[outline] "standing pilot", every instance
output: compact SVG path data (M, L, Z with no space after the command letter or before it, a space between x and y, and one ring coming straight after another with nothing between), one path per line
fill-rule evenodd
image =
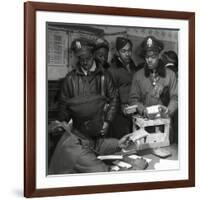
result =
M154 105L160 105L160 109L163 117L171 117L177 109L178 105L177 81L176 74L171 70L165 67L163 63L160 58L160 53L164 47L163 43L154 37L149 35L141 44L141 55L144 59L145 63L143 68L134 74L132 84L130 91L129 98L129 105L138 105L138 112L145 117L148 117L148 115L146 107Z
M73 122L71 131L66 131L58 143L51 160L49 170L49 174L83 173L111 171L112 169L102 161L97 159L97 155L112 154L119 150L119 145L117 139L106 138L102 137L107 133L109 126L113 119L116 112L116 108L118 103L118 94L114 86L111 75L104 70L100 63L95 61L94 56L94 52L95 46L93 42L84 38L77 39L72 42L71 48L77 58L78 62L74 70L67 74L65 78L61 89L60 106L60 122L66 121L67 123L72 119Z
M167 51L163 52L162 56L161 57L163 62L165 66L166 67L174 71L178 78L178 57L176 53L174 51L170 50L171 51Z
M131 132L132 130L132 121L123 111L124 106L128 104L128 97L131 85L132 77L136 70L136 67L134 62L131 57L132 55L132 42L128 38L122 37L117 37L116 42L116 53L113 58L111 62L111 66L109 70L113 78L116 88L119 90L120 104L119 108L113 123L112 134L112 136L119 138L120 138L124 135Z
M95 50L94 52L96 61L100 63L103 67L104 69L108 69L110 66L108 62L109 46L109 45L108 41L103 38L97 38L95 42Z
M162 56L161 57L164 64L166 68L173 70L175 73L178 80L178 57L176 53L174 51L170 50L171 51L167 51L163 52ZM177 109L174 114L172 118L171 123L173 127L174 133L173 141L177 143L178 143L178 109Z

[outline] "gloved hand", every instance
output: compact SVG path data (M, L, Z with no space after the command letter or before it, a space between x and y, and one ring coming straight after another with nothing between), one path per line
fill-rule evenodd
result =
M128 114L126 109L128 106L128 104L123 104L125 105L121 105L121 109L123 114L126 116Z
M150 118L148 112L146 108L143 110L143 116L146 118Z
M146 113L145 109L146 111L146 109L144 105L142 104L138 104L137 110L140 115L143 116L144 116L144 111Z
M119 145L120 148L126 150L126 151L133 150L137 151L140 147L142 138L138 139L135 141L134 142L131 138L133 134L134 133L129 133L131 134L128 134L124 136L118 141Z
M130 144L131 140L130 141L130 136L133 134L131 133L129 134L128 134L124 136L118 141L119 145L120 148L123 149L127 148Z
M167 107L163 105L159 105L159 108L158 108L162 118L169 118L169 111Z
M125 104L121 106L122 111L125 116L129 116L133 115L136 111L138 107L138 105L134 105L130 106L127 104Z

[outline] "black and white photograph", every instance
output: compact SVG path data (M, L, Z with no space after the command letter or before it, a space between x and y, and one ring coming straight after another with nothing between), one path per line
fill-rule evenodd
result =
M25 103L25 137L24 164L25 168L24 177L25 197L32 197L111 192L186 187L194 186L195 149L194 124L194 87L194 62L195 58L194 49L194 13L186 12L107 7L85 5L38 3L25 3L25 10Z
M30 198L36 200L97 200L180 200L199 200L200 176L200 102L200 11L197 0L169 0L165 1L155 0L99 0L9 0L1 2L1 85L1 148L1 181L0 200L16 200Z
M48 119L46 123L47 128L46 135L46 175L59 175L93 173L117 173L167 170L178 170L180 165L179 160L178 102L179 58L179 29L153 27L93 24L46 22L46 107Z

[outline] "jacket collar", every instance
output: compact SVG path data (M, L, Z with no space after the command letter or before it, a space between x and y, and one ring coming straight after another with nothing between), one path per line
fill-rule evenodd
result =
M119 68L126 68L126 67L119 57L118 55L117 57L116 53L113 57L112 61L110 62L115 63L116 67ZM136 69L135 64L131 58L130 64L129 67L130 65L130 70L134 72Z
M89 71L90 72L86 71L82 66L81 69L86 76L87 76L88 73L93 72L96 70L97 66L96 67L96 62L93 62L92 66Z
M164 65L162 61L160 60L159 59L158 66L156 69L156 73L161 77L165 77L166 75L166 70ZM152 72L152 70L148 68L147 64L145 63L144 69L145 77L149 77L149 76Z
M100 74L98 73L102 74L104 71L103 67L97 62L94 60L94 62L93 66L96 66L96 69L90 73L96 74ZM86 76L86 75L80 66L78 62L75 68L75 73L79 75Z

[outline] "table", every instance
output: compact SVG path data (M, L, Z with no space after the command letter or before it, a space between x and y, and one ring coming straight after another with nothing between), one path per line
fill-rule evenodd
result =
M165 149L171 152L172 155L166 158L163 158L165 159L159 157L152 154L152 149L147 149L142 151L137 154L137 155L142 156L142 157L151 159L151 163L150 161L149 165L146 170L151 170L155 169L156 162L157 163L158 163L163 160L168 161L169 165L171 165L171 162L169 161L178 161L178 146L177 144L173 144L167 147L162 147Z

